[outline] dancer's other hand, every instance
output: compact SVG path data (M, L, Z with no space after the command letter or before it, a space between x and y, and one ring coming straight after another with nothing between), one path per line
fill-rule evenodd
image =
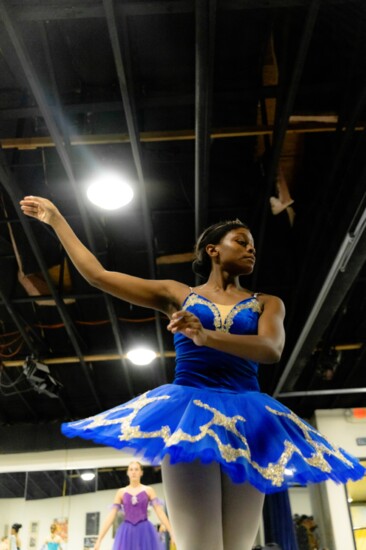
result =
M182 333L193 341L197 346L201 346L205 345L207 338L207 334L199 319L193 314L185 310L181 310L174 313L171 318L170 322L166 328L174 334L178 332Z

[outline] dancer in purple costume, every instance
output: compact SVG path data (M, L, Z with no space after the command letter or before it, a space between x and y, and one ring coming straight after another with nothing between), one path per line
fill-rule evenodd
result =
M112 409L88 418L63 424L62 432L69 437L77 436L120 449L132 449L151 464L161 464L167 508L178 550L250 550L255 542L265 494L284 490L294 484L304 485L329 480L343 483L363 477L366 471L356 458L330 442L325 437L281 403L260 391L258 376L259 364L272 364L279 361L284 347L284 304L278 297L249 290L241 285L241 277L252 274L255 263L255 248L250 229L239 220L220 222L206 229L197 241L193 268L206 282L193 288L177 281L145 279L105 269L98 260L79 240L57 208L49 200L28 195L20 203L24 214L48 224L53 228L74 265L90 284L129 303L161 311L169 317L168 330L173 334L176 353L175 382L158 387Z
M132 461L128 467L127 474L130 482L129 485L118 490L115 497L113 506L106 518L102 526L93 550L99 550L102 540L114 521L118 511L122 509L124 513L124 520L118 529L114 541L113 550L163 550L162 545L155 527L147 518L147 514L148 504L152 505L158 518L172 537L172 532L170 523L153 489L148 486L142 485L140 481L143 474L143 470L141 464L136 461Z

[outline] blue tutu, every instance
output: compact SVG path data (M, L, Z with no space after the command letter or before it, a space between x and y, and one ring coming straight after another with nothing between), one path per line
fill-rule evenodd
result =
M220 464L222 470L236 483L249 482L263 493L271 493L285 489L294 484L306 485L331 479L343 483L363 477L365 470L358 460L344 450L333 445L310 425L278 401L259 391L257 379L257 364L204 346L198 347L182 334L175 334L177 358L175 383L161 386L114 408L86 419L61 425L63 433L70 437L77 436L119 449L132 450L142 459L153 465L158 465L167 454L171 463L190 462L198 458L205 464L214 461ZM192 292L183 306L197 315L205 328L239 334L255 334L261 307L255 296L236 305L222 322L215 304Z

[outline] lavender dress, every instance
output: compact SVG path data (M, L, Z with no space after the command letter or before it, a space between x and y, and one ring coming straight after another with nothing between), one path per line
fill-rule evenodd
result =
M119 527L116 534L114 543L113 550L163 550L164 547L159 539L158 534L153 524L147 518L147 511L149 500L148 494L144 490L136 495L132 495L127 492L124 493L122 501L125 517L124 521Z

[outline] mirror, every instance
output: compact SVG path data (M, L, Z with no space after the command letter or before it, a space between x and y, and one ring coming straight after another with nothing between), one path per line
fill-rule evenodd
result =
M105 466L86 470L96 475L93 479L85 480L81 477L86 469L50 470L23 472L14 472L0 473L0 541L10 533L10 528L13 523L23 524L18 533L24 549L35 550L41 548L50 533L50 524L56 523L58 533L64 541L64 548L80 548L89 549L93 547L102 521L110 509L116 490L128 483L126 474L127 466ZM159 499L164 501L160 468L144 466L144 475L142 480L144 484L153 486ZM104 538L103 544L106 549L111 546L117 528L124 516L118 516L116 523ZM154 524L158 525L158 519L152 509L148 513L149 520Z
M349 482L346 487L348 504L350 513L354 536L356 550L366 550L366 477L356 482ZM366 467L366 459L360 462Z

